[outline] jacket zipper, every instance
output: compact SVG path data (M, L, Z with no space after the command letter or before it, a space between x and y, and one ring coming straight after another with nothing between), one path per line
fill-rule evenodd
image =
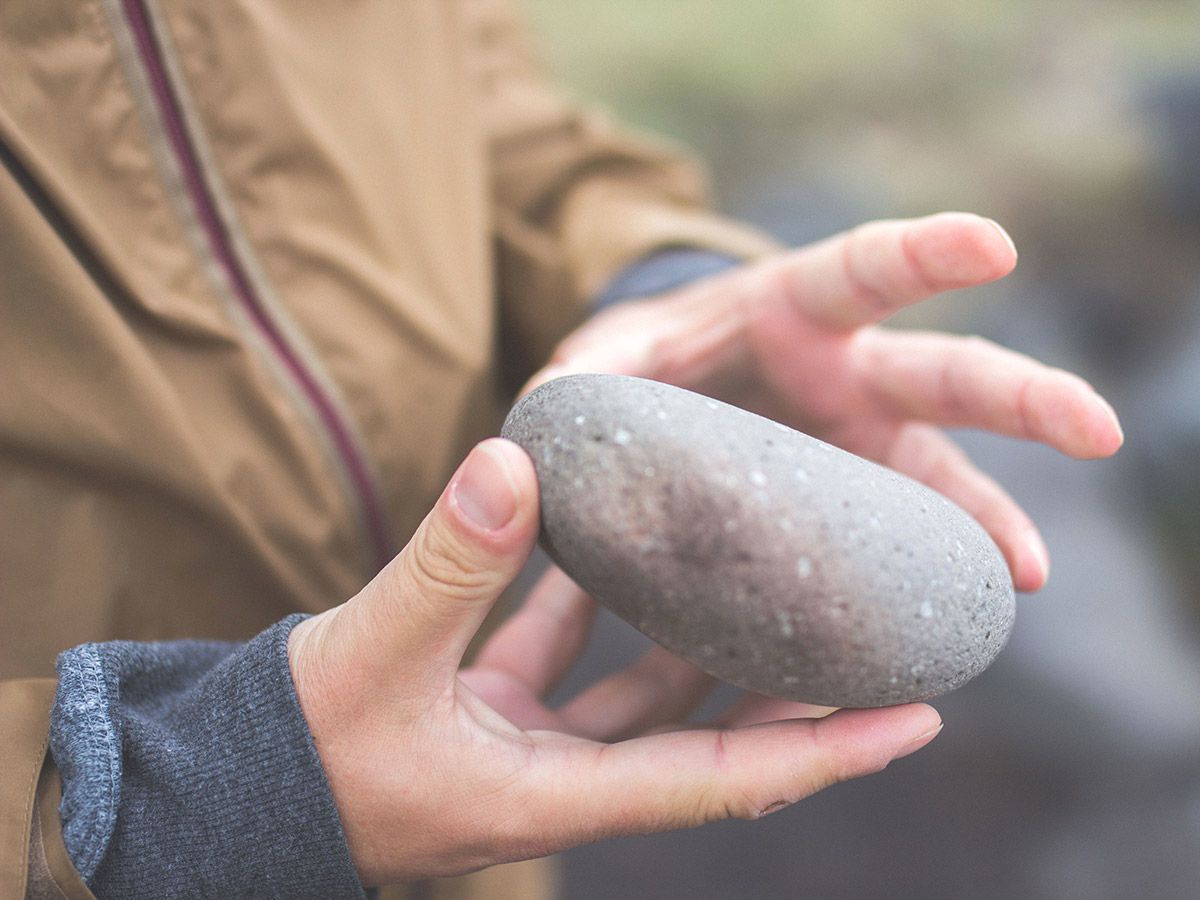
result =
M149 19L144 0L121 0L139 57L147 74L157 110L163 123L170 147L182 173L185 189L214 258L229 281L234 296L250 322L310 404L331 445L360 505L376 568L382 568L392 556L393 550L382 502L374 484L365 457L349 425L325 389L306 364L255 289L221 219L190 136Z

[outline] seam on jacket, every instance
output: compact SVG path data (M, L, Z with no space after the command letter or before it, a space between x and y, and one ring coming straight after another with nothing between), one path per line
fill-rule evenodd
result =
M63 775L64 789L60 807L65 845L72 850L72 861L85 882L89 882L104 855L112 835L120 794L120 752L114 723L108 713L108 689L101 657L95 644L85 644L64 653L59 658L59 686L55 720L52 724L51 737L55 761Z
M259 360L309 428L332 473L363 547L372 546L366 509L332 439L311 402L241 306L209 243L190 198L181 167L173 152L120 0L102 0L114 38L121 66L166 193L196 258L231 321L253 349L252 355ZM191 103L166 27L159 21L162 15L146 2L144 9L186 126L192 147L201 165L206 186L247 278L285 339L338 412L359 448L359 455L380 498L380 480L341 393L273 293L241 233L240 224L227 197ZM377 572L373 553L363 552L363 568L369 577Z
M49 735L42 741L41 750L34 758L22 805L22 822L30 822L32 818L34 805L36 801L37 788L49 743ZM24 896L28 889L29 868L28 863L31 846L32 835L30 830L26 829L22 840L21 855L25 863L23 875L24 884L19 886L19 896Z
M189 84L171 33L156 0L142 0L152 30L194 153L202 169L209 194L243 272L259 302L288 345L332 405L349 437L380 516L381 539L387 540L389 528L380 474L369 454L366 442L343 393L307 336L285 307L260 261L257 253L245 230L208 140L208 135L192 97ZM326 425L311 407L311 400L300 390L304 401L301 406L314 420L319 437L327 444L336 470L360 519L359 525L370 546L375 542L366 498L361 496L342 454L336 447ZM390 560L395 548L389 544L374 562L376 567ZM377 570L369 563L369 575L373 576ZM288 383L295 389L288 375Z
M43 776L38 785L40 797L37 808L42 823L41 834L42 845L54 886L62 893L64 900L98 900L76 869L62 840L61 821L57 819L58 805L54 798L62 793L61 777L51 761L43 770ZM55 826L45 824L52 821L60 826L55 837ZM56 839L48 840L48 834Z
M43 783L48 781L44 764L35 787L35 795L31 815L31 832L29 849L30 867L29 872L30 880L26 889L26 900L70 900L70 895L65 886L61 883L50 862L47 850L46 829L46 804L37 795L45 786L47 795L51 790ZM41 881L33 878L35 852L39 858ZM58 815L56 806L50 812L54 815Z
M0 132L0 168L6 170L15 183L48 226L54 233L87 276L106 297L123 299L128 297L128 292L80 233L60 205L31 172L17 152Z

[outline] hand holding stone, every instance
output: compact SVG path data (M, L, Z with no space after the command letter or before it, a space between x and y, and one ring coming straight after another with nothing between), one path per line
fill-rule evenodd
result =
M1050 560L1032 521L992 479L977 469L940 428L973 427L1042 442L1074 457L1093 458L1112 455L1123 440L1112 408L1082 379L977 338L879 329L875 324L903 307L949 290L986 283L1007 274L1017 263L1012 241L996 223L970 214L947 213L923 219L872 223L825 241L697 282L668 295L617 305L592 319L560 344L549 367L531 380L530 388L560 374L584 372L636 375L696 390L766 416L915 478L949 497L978 520L1002 549L1018 590L1037 590L1046 581Z
M973 519L943 496L906 477L768 419L695 393L647 379L592 374L553 379L524 397L509 414L501 434L525 448L534 463L540 483L543 547L583 589L638 629L709 674L760 694L834 707L874 707L928 699L963 685L990 664L1007 640L1016 613L1011 578L994 543Z
M540 700L579 652L589 624L592 602L560 572L550 572L520 611L485 645L474 668L459 672L463 653L486 613L527 558L538 533L538 487L531 461L515 444L495 439L474 449L405 550L351 601L297 625L288 647L297 694L331 785L357 869L367 884L467 872L487 865L547 854L602 837L673 829L731 816L755 818L839 781L873 772L930 741L941 726L937 713L923 704L838 712L819 719L766 720L817 712L802 705L751 697L724 715L717 728L668 731L703 694L708 681L665 651L653 650L633 667L599 683L559 710L549 710Z

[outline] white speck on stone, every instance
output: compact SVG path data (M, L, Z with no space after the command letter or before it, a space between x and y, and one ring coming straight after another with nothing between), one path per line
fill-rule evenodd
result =
M803 468L797 468L795 471L795 475L798 480L806 482L808 481L810 476L807 471Z
M786 675L782 677L782 681L784 684L791 685L799 684L800 680L798 676L790 675Z
M793 532L794 526L790 519L784 518L779 520L779 527L783 532Z
M766 485L767 481L765 474L758 470L755 470L750 472L748 477L750 482L757 487L762 487Z
M872 515L869 519L868 523L872 529L879 530L881 527L881 523L880 519L876 516Z
M586 421L586 417L582 415L578 415L574 417L574 423L577 425L583 425Z
M707 407L712 410L716 410L719 409L719 405L715 402L711 400L705 401Z
M632 435L628 431L623 428L618 428L615 433L613 439L614 443L618 445L626 445L631 441Z
M584 486L584 482L581 477L577 477L573 479L573 484L575 488L581 488Z
M730 488L735 488L739 486L738 477L732 473L725 476L724 481L725 485Z
M644 477L651 478L656 475L656 469L652 466L646 466L643 470Z
M812 560L806 556L802 556L797 561L796 569L799 577L805 579L811 576L814 568Z
M889 684L893 685L898 683L898 677L896 676L891 676L889 679Z
M779 627L780 635L785 638L791 638L794 634L794 627L790 616L784 611L780 610L776 610L776 617Z
M555 435L552 442L556 445L563 445L563 438L559 435Z
M738 522L734 519L731 518L724 521L723 526L725 532L732 533L738 529Z
M932 617L934 612L932 603L928 600L924 600L919 607L919 614L921 618L927 619Z

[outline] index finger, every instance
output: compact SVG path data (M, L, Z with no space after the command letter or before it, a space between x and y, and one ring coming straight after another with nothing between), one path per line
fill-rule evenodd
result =
M821 719L778 721L725 730L684 730L602 745L576 740L543 747L553 761L537 802L524 804L533 817L532 831L542 833L562 831L562 823L569 823L573 833L561 835L566 846L619 835L640 834L682 828L730 817L754 819L812 794L836 782L880 771L892 760L921 748L937 734L942 721L934 709L921 703L881 709L843 710Z
M785 296L799 311L820 325L835 331L847 331L879 321L904 307L949 290L981 285L1007 275L1016 266L1017 252L1007 233L995 221L967 213L943 213L919 219L872 222L781 257L768 264L782 283Z

